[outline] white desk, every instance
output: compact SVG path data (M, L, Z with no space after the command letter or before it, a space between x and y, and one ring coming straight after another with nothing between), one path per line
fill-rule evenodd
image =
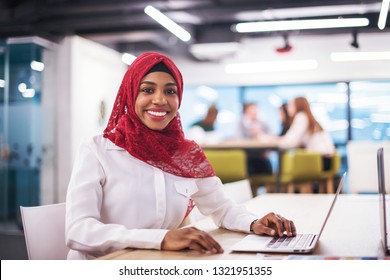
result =
M378 195L351 195L341 194L338 199L315 251L312 255L317 255L329 257L376 257L383 258L384 255L380 241L379 210ZM245 204L249 210L261 216L271 211L281 214L295 222L298 232L310 231L320 228L334 195L322 194L267 194L254 198ZM209 218L195 224L199 228L209 232L221 244L225 251L223 254L211 255L202 255L192 250L176 251L168 251L148 250L126 249L111 253L100 259L132 259L136 260L149 259L181 259L185 260L194 259L212 259L216 260L225 259L259 259L261 255L254 253L241 253L231 252L230 247L247 234L217 228ZM285 257L289 255L279 254L274 257Z

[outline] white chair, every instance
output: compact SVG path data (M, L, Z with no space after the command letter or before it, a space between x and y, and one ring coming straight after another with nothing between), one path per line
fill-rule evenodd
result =
M23 225L28 256L30 260L66 260L69 249L68 249L65 243L65 218L66 204L64 203L29 207L20 206L21 214Z
M353 194L370 193L378 193L377 156L377 150L380 146L384 148L384 156L385 166L390 166L390 141L350 141L347 145L348 176L348 191ZM385 177L390 179L390 168L385 169ZM386 192L390 192L388 188Z
M234 201L239 204L243 203L253 198L253 195L250 183L251 182L247 179L243 179L245 180L241 180L224 184L224 189L228 197Z
M253 198L252 190L251 188L250 181L247 179L237 181L224 184L224 189L227 196L234 201L239 204L243 203ZM196 206L195 206L187 218L185 225L193 223L205 218L205 216L200 212Z

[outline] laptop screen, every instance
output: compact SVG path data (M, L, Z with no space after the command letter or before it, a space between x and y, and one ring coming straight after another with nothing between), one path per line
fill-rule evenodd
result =
M385 249L387 249L389 245L388 238L386 210L386 192L385 185L384 158L384 154L383 147L382 147L377 150L377 159L378 181L378 188L379 198L380 216L381 238Z

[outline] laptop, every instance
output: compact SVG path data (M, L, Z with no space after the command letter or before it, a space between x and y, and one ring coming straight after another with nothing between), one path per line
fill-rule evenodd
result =
M341 179L329 209L326 217L322 225L321 229L319 233L310 233L298 234L294 237L281 236L283 237L271 237L262 235L250 234L248 235L231 247L231 251L245 252L288 253L310 253L314 250L329 218L334 207L337 198L340 192L343 187L346 177L346 173L344 173Z
M378 180L378 186L380 213L380 222L381 238L383 247L386 254L390 254L390 247L389 234L387 226L386 199L385 177L384 158L384 151L383 146L377 150L377 158Z

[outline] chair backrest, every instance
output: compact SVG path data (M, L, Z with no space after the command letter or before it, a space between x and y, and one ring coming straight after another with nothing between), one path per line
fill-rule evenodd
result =
M377 159L376 157L378 148L382 147L386 150L390 150L390 141L349 141L347 145L348 181L348 192L353 194L372 193L378 193L377 168ZM390 154L385 154L384 160L385 162L385 166L390 166ZM390 179L390 168L385 169L385 177Z
M234 201L239 204L243 203L253 198L250 182L248 179L243 179L245 180L241 180L224 184L224 190L227 196ZM185 225L190 224L192 224L202 219L206 218L199 210L196 206L195 206L187 218L187 223L186 221Z
M204 150L205 154L213 168L216 174L221 180L223 183L227 183L242 180L247 178L247 167L246 154L244 150L236 149L231 150Z
M65 213L66 203L60 203L56 204L28 207L20 206L22 220L28 256L32 260L63 260L67 258L67 254L69 250L65 243Z
M247 179L243 179L245 180L241 180L224 184L224 189L228 197L232 199L234 201L240 204L245 202L253 198L252 190L251 188L250 181Z
M298 150L294 151L288 151L282 154L282 171L284 176L288 176L292 181L315 180L319 179L321 177L322 167L322 157L320 153L313 152L302 150Z

